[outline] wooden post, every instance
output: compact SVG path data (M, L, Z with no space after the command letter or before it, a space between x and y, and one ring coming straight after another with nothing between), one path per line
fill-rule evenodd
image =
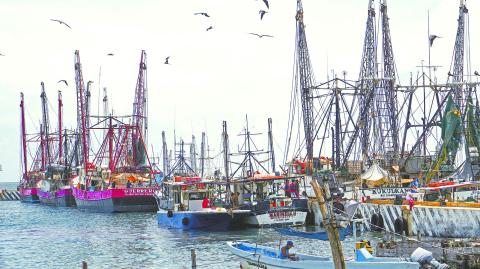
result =
M413 234L413 219L412 212L407 208L402 206L402 217L406 220L407 224L407 230L405 235L408 236L412 236Z
M331 248L333 261L335 269L346 269L345 261L339 235L338 228L333 212L329 219L328 216L327 208L325 204L324 194L323 190L316 181L315 179L311 179L311 184L315 192L319 205L322 216L324 227L326 228Z
M192 269L196 269L197 265L196 267L196 256L195 249L191 249L191 257L192 265Z
M82 269L88 269L88 265L86 261L82 261Z

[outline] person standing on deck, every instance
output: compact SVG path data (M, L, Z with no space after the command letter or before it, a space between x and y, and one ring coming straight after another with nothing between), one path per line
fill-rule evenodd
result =
M202 202L202 208L209 208L209 201L208 197L205 196Z
M406 197L406 201L408 202L409 206L409 210L412 211L414 206L414 199L411 193L412 192L407 192Z

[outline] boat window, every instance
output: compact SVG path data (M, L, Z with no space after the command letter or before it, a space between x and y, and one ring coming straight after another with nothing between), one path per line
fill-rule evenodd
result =
M189 194L189 200L203 200L207 195L207 193L205 192L194 192Z
M181 203L180 194L182 193L178 192L174 192L174 203L176 204Z

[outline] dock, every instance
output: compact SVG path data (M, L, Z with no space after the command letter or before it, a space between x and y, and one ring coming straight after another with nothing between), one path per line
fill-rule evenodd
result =
M16 190L7 190L3 189L5 190L0 190L0 201L19 201L20 199L20 195L18 191Z

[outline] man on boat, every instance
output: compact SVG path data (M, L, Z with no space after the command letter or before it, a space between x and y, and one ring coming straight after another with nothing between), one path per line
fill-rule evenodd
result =
M298 257L294 254L289 253L289 249L293 247L293 241L289 240L288 240L286 245L281 248L281 258L287 258L294 261L298 261L299 257Z
M210 204L208 197L205 196L202 202L202 208L209 208L209 204Z

